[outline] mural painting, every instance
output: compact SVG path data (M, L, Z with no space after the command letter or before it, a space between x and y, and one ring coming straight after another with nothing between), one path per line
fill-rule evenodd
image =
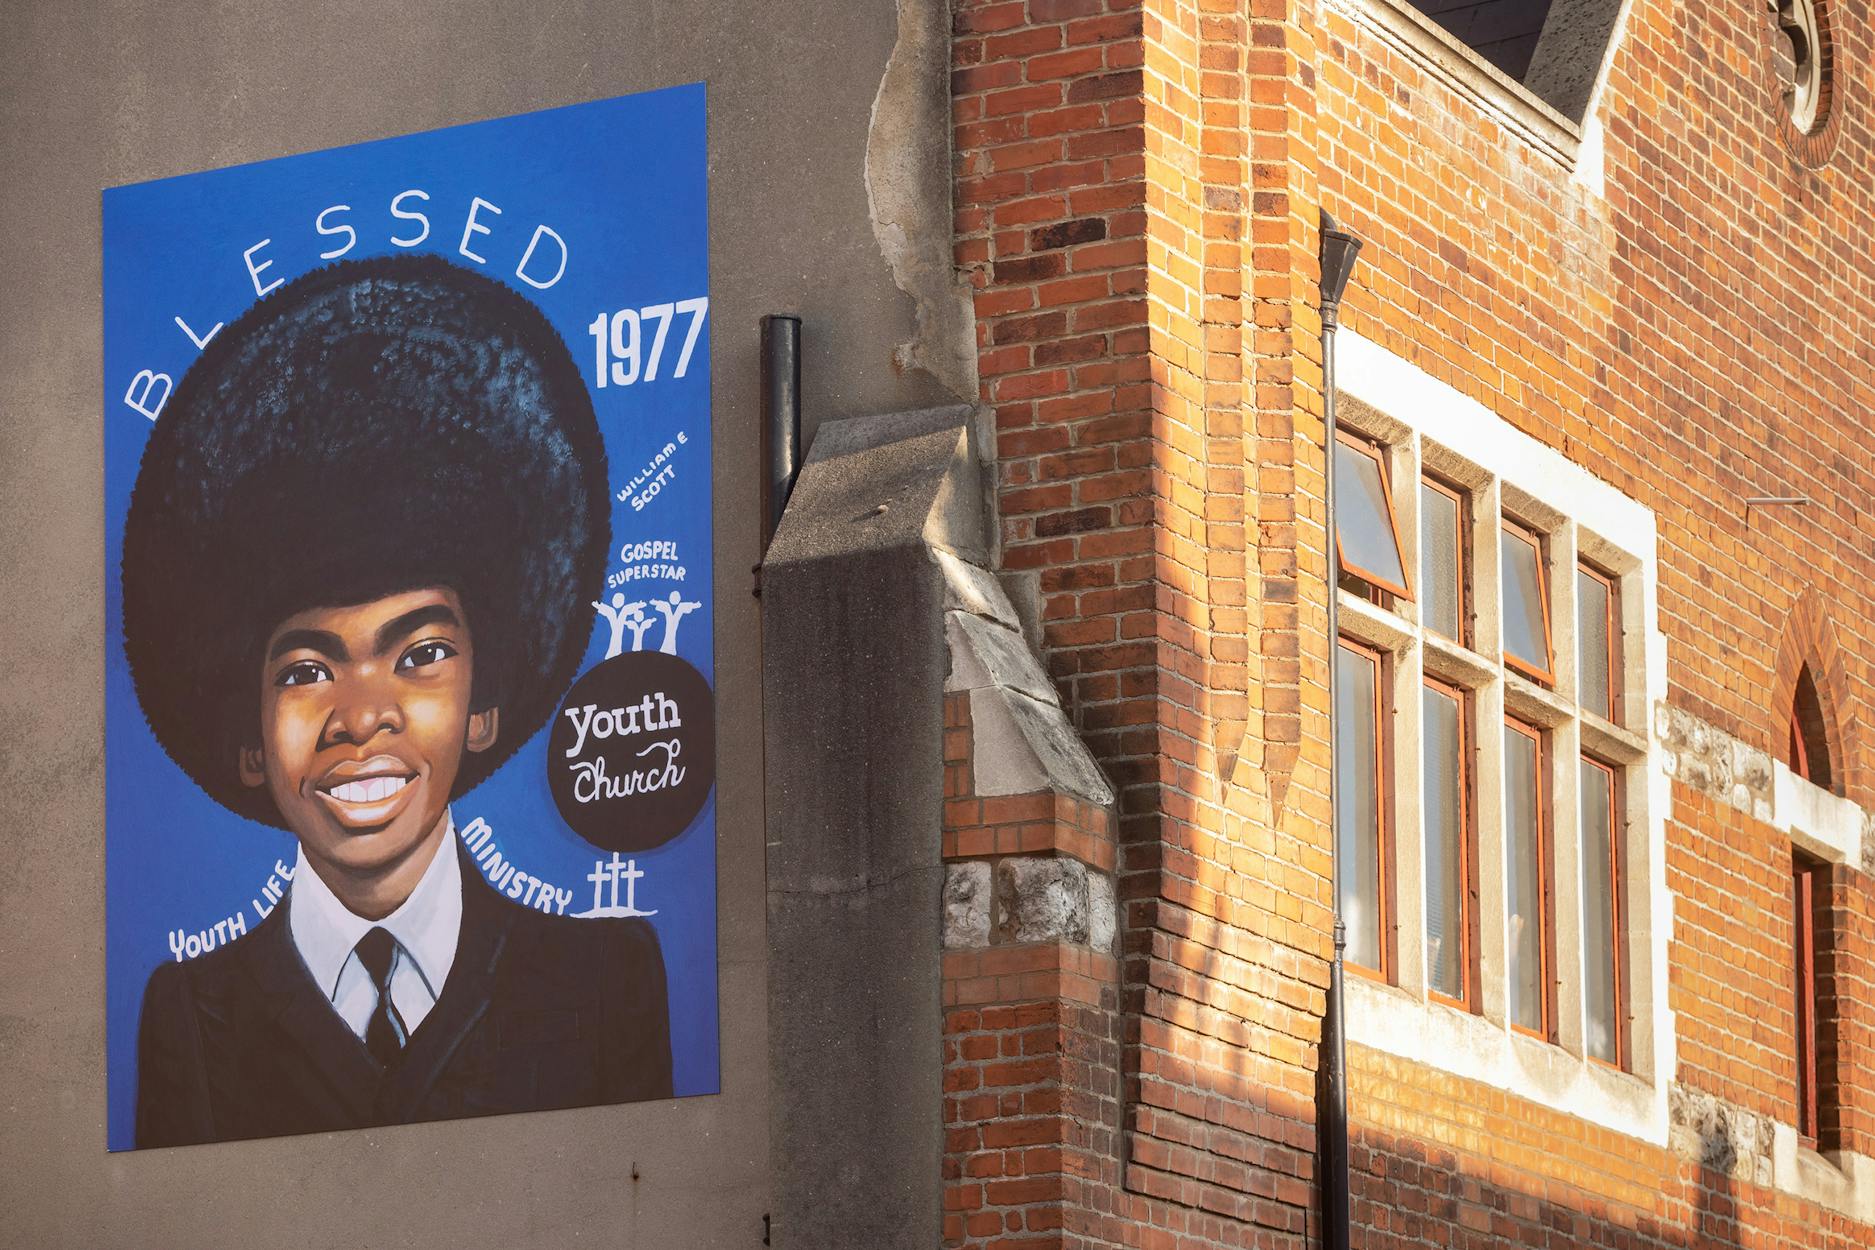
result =
M704 94L697 85L114 189L104 194L107 589L107 903L111 1149L164 1146L713 1093L718 1089L708 287Z

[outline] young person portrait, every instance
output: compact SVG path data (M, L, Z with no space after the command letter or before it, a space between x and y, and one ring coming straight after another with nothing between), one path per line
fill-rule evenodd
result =
M297 864L285 900L249 933L196 959L160 965L145 986L139 1036L136 1144L160 1146L669 1097L672 1091L666 975L657 940L645 920L556 917L498 896L460 846L450 804L490 775L551 718L585 653L611 543L606 458L589 395L564 342L535 305L508 287L434 256L404 255L333 264L279 288L211 339L154 424L129 503L121 572L125 650L138 701L154 736L178 767L219 804L298 839Z

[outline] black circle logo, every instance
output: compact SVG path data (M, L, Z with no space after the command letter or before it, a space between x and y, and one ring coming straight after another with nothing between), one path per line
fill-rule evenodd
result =
M549 734L547 782L566 824L587 841L606 851L637 852L659 847L684 831L703 807L713 784L715 738L713 692L699 670L675 655L648 651L621 653L594 666L575 682Z

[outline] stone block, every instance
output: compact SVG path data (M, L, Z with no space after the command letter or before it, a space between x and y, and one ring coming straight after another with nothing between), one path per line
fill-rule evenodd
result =
M946 689L955 690L995 686L1020 692L1041 702L1058 703L1058 695L1017 627L1003 624L963 611L952 611L947 614L946 631L952 657L952 673Z
M1118 926L1118 909L1115 887L1112 878L1105 874L1089 868L1086 872L1088 892L1088 943L1094 950L1104 953L1112 953Z
M945 607L947 611L959 611L995 621L1020 632L1021 622L1014 607L994 574L947 551L934 549L933 555L945 578Z
M992 874L990 864L982 860L947 864L943 897L943 944L945 949L974 949L988 946L990 942L992 895Z
M1087 868L1077 859L1054 857L1010 857L996 864L997 940L1004 943L1059 941L1086 944L1089 939L1089 893Z

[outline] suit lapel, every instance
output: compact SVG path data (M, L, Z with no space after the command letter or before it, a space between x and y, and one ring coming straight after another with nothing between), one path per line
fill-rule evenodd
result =
M291 894L255 933L248 968L267 1013L275 1023L283 1046L294 1047L304 1064L280 1062L275 1069L283 1078L303 1087L295 1091L313 1106L324 1100L336 1102L348 1120L362 1126L373 1121L373 1097L379 1082L379 1068L357 1036L350 1030L312 979L292 942L287 916Z
M505 949L514 909L503 905L472 860L458 844L463 898L462 916L456 956L435 1007L411 1035L401 1060L386 1073L377 1100L377 1115L386 1122L405 1122L419 1114L426 1098L462 1042L487 1012L498 966Z

